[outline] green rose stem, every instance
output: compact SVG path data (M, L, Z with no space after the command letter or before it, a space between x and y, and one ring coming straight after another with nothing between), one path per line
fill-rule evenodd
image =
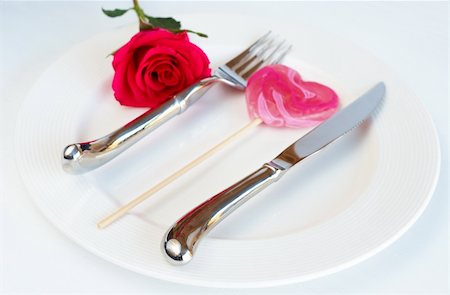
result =
M133 8L137 15L139 20L139 30L142 31L155 28L152 25L147 22L146 21L146 17L144 12L140 6L138 2L138 0L133 0Z
M104 14L110 17L116 17L121 16L130 10L134 10L138 16L139 22L139 30L142 31L149 30L157 28L162 28L170 31L174 33L186 32L193 33L201 37L208 37L206 34L186 29L182 29L180 22L171 17L154 17L147 15L144 11L140 6L138 0L133 0L133 7L126 9L122 9L106 10L102 8Z

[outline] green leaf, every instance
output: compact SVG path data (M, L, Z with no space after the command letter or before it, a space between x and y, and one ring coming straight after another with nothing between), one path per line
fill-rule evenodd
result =
M187 32L195 34L199 36L200 37L208 38L208 35L203 33L190 30L186 29L182 29L180 30L174 31L175 33L182 32Z
M144 19L139 19L139 30L142 31L155 29L155 27L151 24L148 23L145 19L143 20Z
M141 23L141 30L153 29L153 28L157 27L161 28L166 29L174 33L187 32L197 34L198 36L207 38L208 36L206 34L186 29L181 29L181 23L173 18L171 17L153 17L148 15L144 15L147 20L144 24L144 27Z
M103 13L108 16L111 17L116 17L121 16L127 12L128 11L134 8L124 9L122 9L106 10L102 8Z
M179 30L181 27L181 23L173 18L171 17L154 17L146 15L145 16L147 19L149 24L153 25L154 27L158 27L166 29L171 31L175 30Z
M114 57L114 56L119 49L117 49L115 50L106 56L106 57L110 57L110 56Z

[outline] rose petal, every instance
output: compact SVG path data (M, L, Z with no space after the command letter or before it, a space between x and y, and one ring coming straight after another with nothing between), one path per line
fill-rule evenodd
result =
M112 85L116 99L123 105L157 107L188 86L210 75L209 60L204 52L198 47L189 41L188 35L184 32L175 34L163 29L141 31L131 38L129 42L119 49L114 55L113 66L115 73Z

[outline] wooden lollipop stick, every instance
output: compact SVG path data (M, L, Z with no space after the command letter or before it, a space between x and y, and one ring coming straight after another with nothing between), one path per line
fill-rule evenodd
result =
M256 118L245 126L234 133L218 144L183 167L160 182L156 185L140 195L105 218L96 224L99 229L103 229L115 221L120 218L133 208L145 200L149 197L163 188L190 170L217 152L226 145L233 140L237 138L243 134L247 131L257 126L262 123L262 119Z

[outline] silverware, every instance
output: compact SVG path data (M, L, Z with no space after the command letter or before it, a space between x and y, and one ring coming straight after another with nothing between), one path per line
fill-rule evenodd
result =
M287 53L292 48L276 40L269 31L241 53L217 69L212 76L204 79L186 89L155 110L149 110L124 126L103 137L92 141L68 145L63 152L62 164L65 171L72 173L83 173L94 169L108 162L174 116L183 112L194 103L216 82L221 82L237 89L244 90L249 76L264 65L278 63Z
M381 102L385 92L385 84L380 82L350 105L321 124L299 139L271 161L265 164L253 173L211 198L196 207L174 224L166 234L162 242L162 249L165 256L172 262L176 264L184 264L190 261L199 242L206 234L232 212L252 197L272 183L278 180L293 166L304 159L320 150L352 129L368 118Z

